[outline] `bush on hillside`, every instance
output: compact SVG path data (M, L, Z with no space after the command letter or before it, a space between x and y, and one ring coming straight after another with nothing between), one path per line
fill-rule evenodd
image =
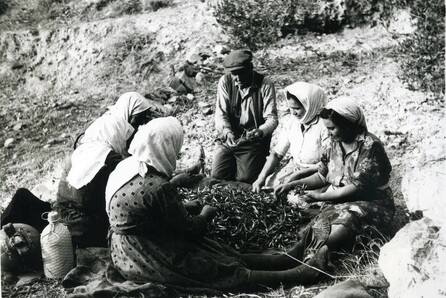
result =
M290 33L300 32L308 30L319 32L333 32L341 28L345 18L344 14L345 10L344 2L337 0L258 0L236 1L230 0L218 0L209 3L217 20L228 33L235 38L233 42L239 46L243 45L255 50L261 47L274 42Z
M4 12L5 14L8 8L8 0L0 0L0 15L4 14Z
M407 83L409 88L413 90L431 91L438 94L442 97L445 92L445 82L444 78L445 62L445 5L443 0L434 0L430 1L418 0L409 1L407 0L388 0L383 7L382 14L384 25L389 26L391 18L396 10L404 8L409 10L409 12L416 28L413 33L403 37L398 49L400 57L401 73L400 78Z

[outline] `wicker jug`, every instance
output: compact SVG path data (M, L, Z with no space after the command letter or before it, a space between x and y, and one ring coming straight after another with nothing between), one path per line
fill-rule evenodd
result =
M44 273L46 277L59 279L64 277L74 266L74 256L71 235L68 229L64 224L60 222L60 217L58 213L54 211L48 213L49 225L42 231L40 239L41 245Z

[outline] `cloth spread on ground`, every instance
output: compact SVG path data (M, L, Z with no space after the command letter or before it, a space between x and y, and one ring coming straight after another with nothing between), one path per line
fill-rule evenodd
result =
M70 293L66 296L70 298L101 297L112 297L119 294L139 294L144 297L175 297L179 296L176 291L159 284L151 283L138 284L124 279L112 265L108 248L87 248L85 249L78 249L76 252L78 265L68 273L62 282L63 287Z
M115 297L117 295L129 295L139 297L180 297L186 294L194 294L220 296L223 294L219 291L209 289L189 287L185 288L176 286L174 287L151 282L137 283L127 280L116 270L111 261L109 248L105 248L89 247L91 248L79 249L76 251L77 259L77 267L73 268L65 277L62 281L62 285L68 292L67 298Z

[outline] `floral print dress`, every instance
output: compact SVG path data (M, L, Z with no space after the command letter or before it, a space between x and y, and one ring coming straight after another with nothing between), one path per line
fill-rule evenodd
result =
M342 224L356 234L365 224L369 224L379 228L385 227L392 220L395 210L392 191L387 184L390 177L391 165L384 149L379 139L372 134L367 132L359 135L356 139L357 148L346 153L340 142L332 141L327 147L322 161L324 165L319 170L319 174L331 185L327 191L347 185L353 184L360 190L360 194L353 198L349 198L349 202L331 203L324 203L321 212L319 216L328 218L332 224Z
M229 247L204 237L207 223L202 216L191 216L185 208L177 191L167 180L165 176L151 169L143 179L138 175L125 184L112 196L108 212L111 229L109 243L113 263L119 272L128 280L140 283L155 282L181 289L209 289L221 291L235 289L248 282L249 271L239 257L238 253Z

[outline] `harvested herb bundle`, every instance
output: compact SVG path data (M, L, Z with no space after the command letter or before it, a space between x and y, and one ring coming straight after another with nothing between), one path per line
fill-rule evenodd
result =
M228 185L213 185L200 190L192 189L181 189L180 192L189 200L199 199L202 203L217 207L218 211L217 216L213 220L207 236L212 239L225 243L242 252L257 250L262 250L273 247L278 248L283 248L289 246L297 240L297 235L300 227L308 223L310 218L288 203L284 200L277 200L272 195L265 193L257 194L250 191Z

